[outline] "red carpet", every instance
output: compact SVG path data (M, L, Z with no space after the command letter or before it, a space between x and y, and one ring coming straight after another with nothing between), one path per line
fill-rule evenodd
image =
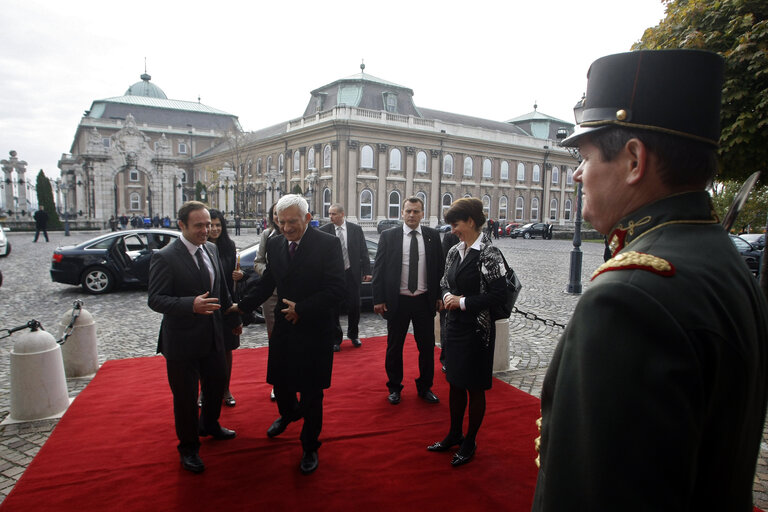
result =
M384 362L385 338L372 338L356 350L347 342L335 357L332 387L326 392L320 466L314 474L305 477L297 470L302 451L298 438L301 422L291 424L279 438L269 439L264 432L277 416L276 407L268 398L270 388L265 382L267 349L235 350L232 390L239 403L234 409L223 408L221 424L237 431L238 437L231 441L202 440L201 455L208 469L198 476L181 469L176 449L171 400L162 357L108 361L79 395L1 507L2 512L44 510L85 512L115 507L120 511L227 510L363 510L367 512L401 510L530 510L536 474L533 443L536 433L535 420L539 415L539 400L497 380L487 396L487 412L474 461L457 469L449 465L451 453L428 453L425 446L443 438L448 428L448 386L437 366L434 391L443 401L435 406L417 398L413 381L417 376L417 353L412 339L406 345L403 402L395 407L386 401Z

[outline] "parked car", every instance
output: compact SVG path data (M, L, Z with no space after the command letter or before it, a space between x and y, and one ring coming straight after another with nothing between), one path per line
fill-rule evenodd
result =
M150 259L153 253L179 237L180 232L166 229L135 229L105 234L79 244L56 248L53 254L50 272L53 282L82 286L85 291L94 294L101 294L109 292L119 286L132 284L146 286L148 280Z
M8 256L11 252L11 245L6 236L5 232L10 229L5 227L0 227L0 257L4 257Z
M443 225L438 225L436 228L437 231L441 233L446 233L451 231L451 225L447 224L441 224Z
M743 234L739 235L740 237L748 242L757 248L757 249L762 250L765 248L765 234L757 233L749 233L747 234Z
M763 252L740 236L734 235L730 235L731 240L753 274L758 275L759 273L760 260L762 256Z
M538 236L542 237L542 239L551 239L552 235L551 230L552 226L546 223L529 223L520 227L513 229L510 236L514 238L521 236L526 239L529 239Z
M517 228L521 226L521 223L513 222L515 223L510 223L505 226L504 228L504 232L501 236L511 236L512 231Z
M391 228L401 226L403 224L402 220L396 219L385 219L380 221L377 225L377 231L380 235L384 231Z

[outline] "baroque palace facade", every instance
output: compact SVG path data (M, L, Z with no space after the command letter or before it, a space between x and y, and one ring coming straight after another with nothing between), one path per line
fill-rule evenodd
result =
M94 220L103 221L113 214L173 215L183 200L197 198L233 216L259 220L273 202L286 193L304 193L317 220L327 221L329 206L337 202L344 205L349 219L371 229L381 219L400 218L402 201L412 195L421 197L426 207L425 219L432 227L442 221L443 213L455 199L466 196L482 198L488 218L509 222L545 221L565 227L574 224L576 196L573 178L576 161L555 143L557 130L573 131L573 124L534 111L504 123L415 106L411 89L366 74L362 65L360 73L315 89L302 117L253 132L241 131L236 117L198 103L167 100L146 74L121 97L95 102L79 125L70 155L63 155L59 165L73 199L69 211L87 211Z

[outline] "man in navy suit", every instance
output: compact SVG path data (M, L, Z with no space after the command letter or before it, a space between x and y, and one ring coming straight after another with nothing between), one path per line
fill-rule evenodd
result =
M223 274L216 245L207 241L211 225L210 215L204 204L196 201L188 201L178 212L181 237L152 256L150 267L148 289L148 304L151 309L163 314L157 350L165 356L169 383L173 395L174 417L180 455L183 468L194 473L201 473L205 468L199 456L199 435L209 435L221 440L235 438L235 431L220 427L219 418L223 394L226 387L226 370L223 334L224 324L220 308L230 308L231 300ZM197 397L200 384L205 398L201 414L198 419ZM242 326L236 325L233 331L238 335Z
M344 261L347 294L346 301L348 318L347 327L347 336L355 347L361 347L359 336L360 302L360 286L361 280L367 282L372 280L370 260L362 228L358 225L345 220L345 210L341 204L336 203L330 206L329 211L331 222L323 226L319 229L338 237L342 247L342 254ZM337 308L336 317L337 338L334 347L334 351L339 351L343 336L343 332L339 319L339 308Z
M386 318L388 332L385 365L388 378L389 402L394 405L399 403L401 399L403 372L403 347L409 324L413 323L414 335L419 353L419 377L416 382L418 396L430 403L437 403L440 399L431 391L434 375L434 349L435 345L434 322L436 311L440 309L440 281L444 268L444 261L439 234L435 229L419 225L424 216L424 205L419 197L411 197L404 202L402 215L405 225L384 231L381 235L373 271L373 291L374 311Z

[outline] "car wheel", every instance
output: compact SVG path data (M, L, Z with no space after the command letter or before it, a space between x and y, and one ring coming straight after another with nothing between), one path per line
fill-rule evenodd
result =
M91 267L84 272L81 281L82 286L85 291L92 294L103 294L109 292L113 287L114 283L114 279L111 273L106 269L102 267Z
M5 254L1 255L0 256L1 257L7 257L11 252L11 244L8 242L6 246L6 249Z
M525 232L527 233L523 233L525 234L523 235L525 239L529 239L531 238L531 234L529 232Z

